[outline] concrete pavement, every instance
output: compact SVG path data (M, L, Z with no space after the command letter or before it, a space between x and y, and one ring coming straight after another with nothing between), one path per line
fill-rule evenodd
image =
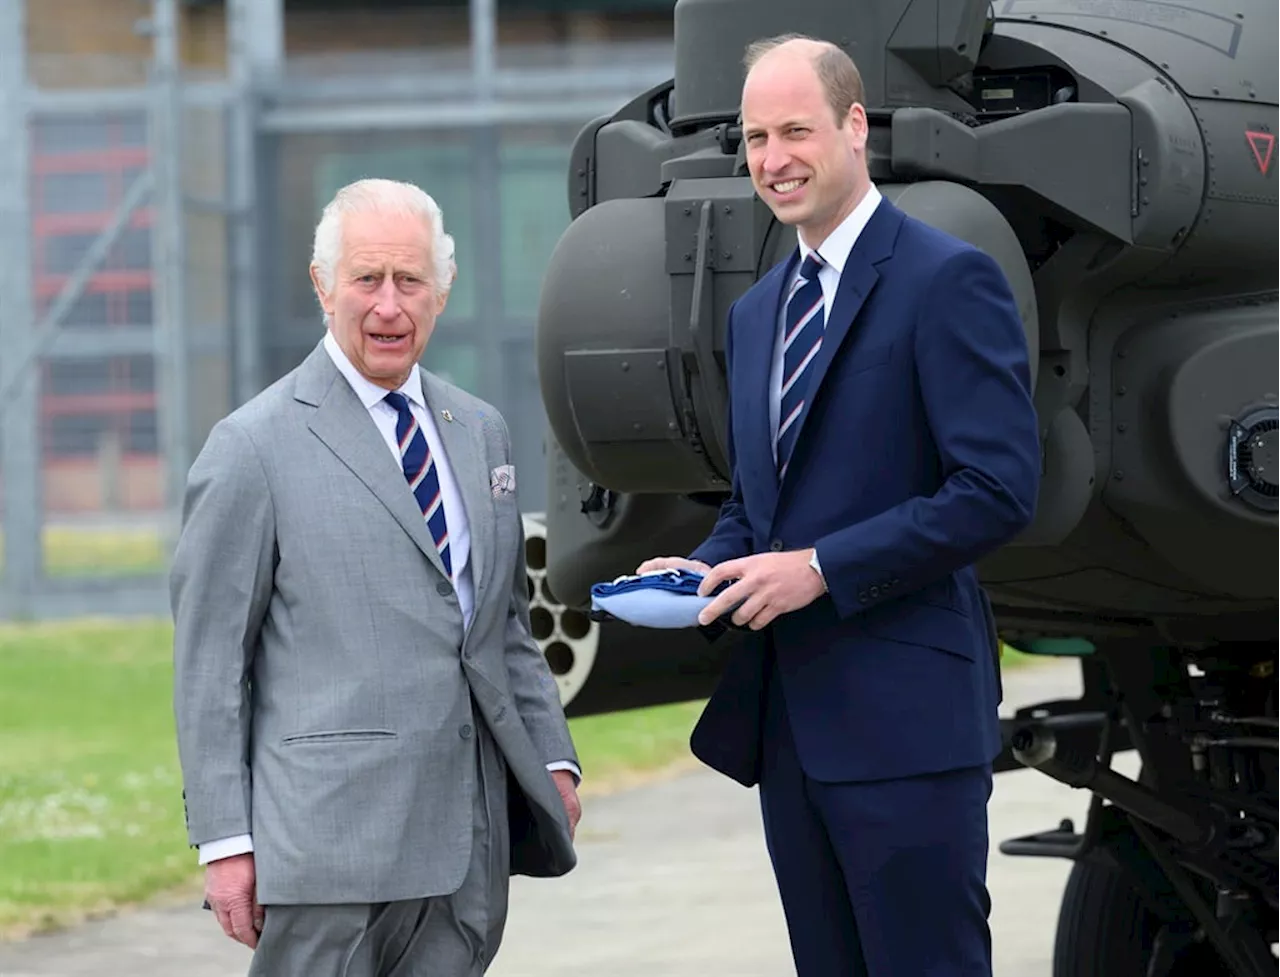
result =
M579 835L580 867L560 880L513 879L511 914L505 941L489 977L786 977L793 974L781 912L762 839L756 795L702 768L609 797L589 798ZM65 932L0 947L0 977L244 977L250 952L227 939L207 912L185 905L136 911ZM1089 798L1029 770L997 775L990 811L992 849L989 879L997 977L1050 977L1053 937L1059 899L1070 866L1064 862L1006 857L995 851L998 840L1054 826L1062 817L1082 818ZM1006 678L1006 711L1029 702L1078 694L1078 673L1072 662L1052 662L1013 671Z

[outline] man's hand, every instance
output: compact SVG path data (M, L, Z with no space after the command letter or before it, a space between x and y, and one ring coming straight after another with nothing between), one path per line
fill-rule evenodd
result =
M551 775L559 792L569 819L571 840L574 836L581 817L581 805L577 793L573 774L566 770L551 771Z
M256 948L266 915L256 899L256 873L253 853L246 853L212 861L206 866L205 881L205 896L224 931L231 938L251 948Z
M823 580L809 564L814 549L797 551L759 554L720 563L706 574L698 589L701 596L708 596L725 581L737 579L699 613L699 623L705 626L713 622L736 605L741 604L731 617L734 624L760 630L780 615L805 607L824 592Z
M710 572L711 567L704 562L680 557L661 557L648 560L639 565L636 570L637 574L660 570L681 569L703 574Z

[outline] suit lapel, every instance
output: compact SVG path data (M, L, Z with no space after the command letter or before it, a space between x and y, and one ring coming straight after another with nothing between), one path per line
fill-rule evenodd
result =
M489 474L486 470L486 452L481 418L452 400L446 386L424 369L421 373L424 396L428 409L436 426L465 509L470 537L470 561L477 606L484 585L494 533Z
M812 375L808 392L798 421L797 442L792 449L792 458L804 433L804 426L831 364L879 278L878 264L892 255L895 238L903 216L887 199L882 199L855 243L843 268L834 302L824 330L821 346L811 365Z
M429 560L444 574L445 570L423 517L405 481L403 472L388 449L367 409L333 364L321 345L307 358L301 369L295 395L298 400L317 407L307 426L334 454L380 501Z
M799 252L794 250L788 261L766 282L760 302L743 311L752 318L743 324L735 343L735 356L743 358L742 373L746 380L734 411L741 411L746 425L743 429L750 432L752 458L742 460L761 470L767 490L766 509L771 515L778 488L777 467L774 460L770 418L771 374L776 344L779 340L778 319L784 292L784 284L789 281Z

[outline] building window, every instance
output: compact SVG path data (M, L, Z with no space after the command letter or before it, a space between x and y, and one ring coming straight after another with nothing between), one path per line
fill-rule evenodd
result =
M45 457L54 459L97 455L110 450L120 450L127 454L153 454L157 451L155 378L154 361L148 356L121 357L48 361L44 364L41 403Z
M500 155L501 257L501 277L504 314L512 319L533 319L536 314L541 285L550 256L569 222L567 195L567 172L570 145L541 145L503 142Z

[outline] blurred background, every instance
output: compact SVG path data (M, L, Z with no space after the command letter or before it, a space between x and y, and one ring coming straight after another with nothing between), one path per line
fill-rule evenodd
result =
M582 125L672 74L670 0L0 0L0 469L4 540L0 616L41 620L88 614L167 613L164 571L187 469L214 422L297 364L321 337L322 325L307 276L312 231L325 201L344 183L368 174L415 181L438 198L457 245L459 279L426 357L426 365L499 407L511 424L525 510L545 507L544 418L534 369L533 324L543 266L568 220L566 194L569 147Z

